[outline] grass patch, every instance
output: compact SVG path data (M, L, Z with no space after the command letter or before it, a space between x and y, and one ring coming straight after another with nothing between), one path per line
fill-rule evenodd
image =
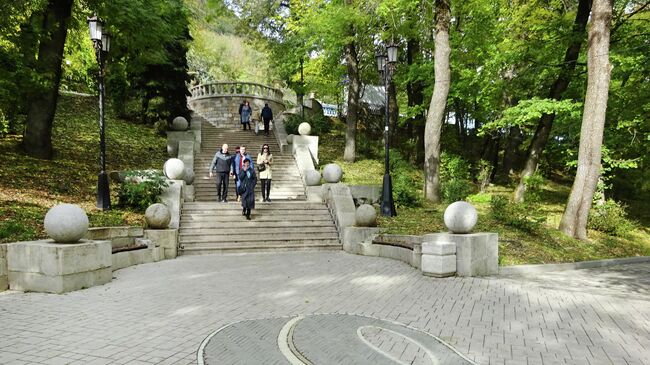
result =
M63 95L59 98L52 136L55 153L53 160L40 160L25 156L18 146L23 136L10 135L0 139L0 155L4 156L0 169L0 243L44 238L43 219L48 209L59 203L79 204L88 214L91 226L143 225L143 214L117 207L105 212L95 208L97 177L99 170L99 153L98 110L96 98ZM107 157L107 170L150 169L161 169L166 158L166 141L151 127L136 124L116 118L111 112L112 108L107 107L106 125ZM111 202L116 205L118 185L111 184Z
M565 184L546 180L538 193L534 211L535 217L543 217L540 223L515 227L493 217L490 210L490 202L493 195L501 195L510 199L514 187L497 185L489 187L487 192L470 195L467 199L477 208L479 219L475 231L494 232L499 233L500 257L500 265L556 263L638 256L650 256L650 230L647 225L648 219L639 219L639 225L626 237L615 237L596 231L589 231L589 241L580 241L565 236L557 229L570 191L570 182ZM379 146L359 150L357 163L346 163L342 161L345 141L344 131L342 123L336 123L330 134L320 137L320 157L323 164L333 162L339 163L344 171L344 182L350 184L381 184L383 175L383 157L367 151L376 151ZM397 217L378 217L378 225L388 233L418 235L446 231L443 221L443 215L447 204L435 204L424 200L420 206L406 205L397 205ZM422 194L423 176L419 168L413 166L415 183L419 193ZM639 209L643 202L625 202L636 210L632 217L640 216L639 211L647 212L647 209ZM367 140L363 146L369 146Z

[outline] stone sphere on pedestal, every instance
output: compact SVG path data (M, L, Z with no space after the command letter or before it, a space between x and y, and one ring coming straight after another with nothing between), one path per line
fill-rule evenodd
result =
M307 186L315 186L320 185L321 177L321 175L319 171L315 170L310 170L305 173L305 182Z
M343 173L342 169L339 165L334 163L331 163L326 165L323 169L323 179L328 183L337 183L341 180Z
M192 185L195 177L194 173L192 169L186 168L183 177L184 182L185 180L186 185Z
M77 242L86 235L89 225L89 220L84 210L77 205L71 204L61 204L55 206L48 211L44 219L44 227L46 232L50 238L59 243L73 243Z
M363 227L372 227L376 226L376 222L377 214L375 209L372 205L366 204L362 204L356 209L355 218L356 222L356 226Z
M286 139L287 139L287 143L290 144L294 143L293 142L294 134L289 134Z
M309 123L305 122L304 122L300 124L298 128L298 131L300 135L309 135L311 132L311 127Z
M185 171L185 166L182 160L175 158L171 158L166 161L163 167L163 171L165 175L168 179L175 180L179 180L183 178Z
M478 217L477 211L471 204L464 201L458 201L449 205L444 212L444 222L446 227L453 233L457 233L461 234L470 233L477 223Z
M180 116L177 117L172 120L172 129L176 131L183 131L187 130L188 126L188 122L184 117Z
M160 203L156 203L151 205L146 209L145 214L145 220L148 226L149 227L155 229L165 229L168 227L171 220L171 214L169 208L165 205Z

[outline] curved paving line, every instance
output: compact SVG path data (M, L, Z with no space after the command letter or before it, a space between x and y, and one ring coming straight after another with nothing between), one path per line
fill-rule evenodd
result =
M368 326L362 326L357 329L357 335L368 347L401 365L409 365L409 364L390 354L382 350L372 343L365 338L361 332L365 328L375 328L380 330L385 331L397 336L402 337L415 344L420 348L424 350L428 356L430 360L433 365L440 365L439 361L435 355L424 345L418 341L410 337L392 330L378 326L370 325Z
M197 352L197 364L202 365L214 361L222 361L230 358L234 364L244 359L256 362L279 363L286 361L293 365L312 365L316 362L333 360L325 347L329 347L336 350L337 356L357 356L353 352L347 353L338 351L338 345L342 348L360 346L366 347L369 351L365 354L368 359L379 359L383 357L392 362L405 363L393 355L385 352L364 338L360 331L366 327L379 329L404 339L425 352L432 364L439 364L440 359L436 354L444 348L440 354L442 358L450 359L457 355L455 363L476 364L444 341L429 333L395 321L363 315L346 313L315 313L310 315L249 319L231 323L221 327L208 335L201 343ZM328 342L316 338L323 327L336 331L343 336L330 336L324 335ZM362 341L350 341L352 335ZM252 347L257 351L247 351ZM221 340L214 342L221 335Z

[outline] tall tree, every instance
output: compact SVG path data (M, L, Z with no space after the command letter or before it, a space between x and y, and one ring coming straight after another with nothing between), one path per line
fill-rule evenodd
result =
M564 233L575 238L582 239L587 239L587 219L600 174L601 168L602 146L612 66L609 61L609 47L612 16L612 0L594 0L589 31L587 60L588 78L580 138L577 172L559 228Z
M435 37L434 66L434 75L435 79L431 101L427 116L425 128L425 163L424 168L425 184L424 188L425 198L436 203L440 201L440 176L439 172L440 162L440 149L441 129L444 121L446 104L451 82L450 59L451 48L449 42L449 32L451 20L450 0L436 0Z
M350 41L345 47L345 58L349 83L348 84L347 114L346 117L346 131L344 155L344 160L348 162L354 162L356 153L356 131L358 120L359 101L360 97L361 84L359 68L359 61L356 46L354 41ZM354 29L351 25L351 33L354 33Z
M550 88L549 99L561 100L572 78L583 40L591 6L591 0L580 0L572 30L571 41L566 51L559 75ZM525 164L520 177L520 181L515 191L514 200L521 203L524 199L525 187L526 179L536 172L541 155L548 141L555 117L554 113L549 114L544 114L539 120L537 128L528 148Z
M50 0L47 5L43 20L43 24L38 51L38 58L35 64L35 70L38 74L40 83L39 87L32 90L31 100L28 106L28 114L24 133L23 146L27 154L34 157L48 159L53 155L51 134L58 95L58 91L62 72L61 65L67 33L67 24L71 15L73 0Z

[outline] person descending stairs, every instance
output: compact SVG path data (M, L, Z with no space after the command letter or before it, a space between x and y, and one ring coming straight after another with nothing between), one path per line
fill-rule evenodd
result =
M184 254L304 250L339 250L341 246L335 225L328 209L324 203L306 201L305 187L293 156L289 153L281 153L273 132L269 136L257 135L250 131L244 131L232 128L216 128L207 122L202 121L202 150L195 158L195 201L183 203L179 232L180 252ZM273 156L271 189L268 197L272 202L262 202L261 185L258 181L255 189L256 203L249 221L242 214L242 207L235 199L235 182L231 176L228 186L227 195L218 197L215 177L209 177L209 167L213 158L224 143L228 144L230 153L234 155L236 146L246 146L255 166L263 144L267 144ZM227 199L227 203L218 200Z

